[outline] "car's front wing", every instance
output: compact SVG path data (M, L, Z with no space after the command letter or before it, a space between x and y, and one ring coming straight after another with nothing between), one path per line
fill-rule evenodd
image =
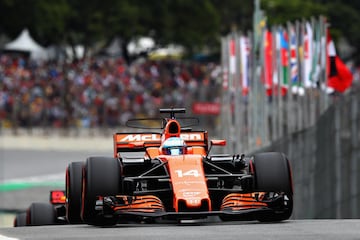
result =
M190 209L187 211L178 212L172 211L166 211L160 199L153 195L137 196L133 196L121 195L101 197L97 200L95 209L96 209L99 215L110 216L110 217L117 216L121 219L126 220L140 220L146 218L181 219L196 219L205 218L209 216L219 216L227 219L242 220L251 220L256 219L259 215L276 213L283 210L277 206L282 203L282 195L269 201L262 201L258 199L258 193L256 196L250 192L249 194L230 194L224 198L223 202L219 210L213 211L198 211Z

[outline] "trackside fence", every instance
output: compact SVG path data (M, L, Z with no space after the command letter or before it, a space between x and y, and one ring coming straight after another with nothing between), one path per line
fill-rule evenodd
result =
M295 205L293 217L297 219L308 218L360 218L360 107L360 91L354 91L348 95L337 99L317 121L314 126L290 134L272 143L267 147L260 149L260 151L280 151L285 153L289 157L293 171L293 177L295 189Z

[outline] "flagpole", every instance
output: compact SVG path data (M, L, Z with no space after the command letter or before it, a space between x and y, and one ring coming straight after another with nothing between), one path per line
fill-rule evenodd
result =
M283 76L282 68L281 53L280 36L279 34L280 26L276 26L275 29L275 36L276 50L277 74L276 85L275 96L277 100L277 104L278 109L277 110L278 138L281 138L283 135L283 122L282 124L283 118L283 103L281 95L281 83Z
M251 103L250 101L252 92L251 89L254 81L251 69L253 69L253 56L250 54L252 53L251 49L253 48L252 43L253 43L252 38L252 33L248 32L247 36L248 38L249 50L248 55L249 53L248 62L249 60L248 67L248 81L249 79L248 86L247 106L247 146L246 150L250 151L248 150L254 145L251 145L253 141L252 136L252 126L253 124L251 110Z
M261 102L260 98L262 94L260 90L260 84L259 82L261 78L260 73L260 67L259 63L262 63L260 57L261 51L260 46L261 48L260 42L262 35L260 27L260 22L263 16L262 12L260 8L260 0L255 0L253 25L253 39L252 50L253 62L252 75L253 83L251 99L251 103L253 107L252 111L253 121L253 126L252 130L253 134L253 139L254 141L252 146L255 146L257 149L261 144L261 140L260 133L263 129L261 127L261 120L262 122L261 116L259 112L261 106Z
M250 48L249 44L248 37L240 33L238 40L239 48L239 76L240 74L239 81L239 93L240 103L239 101L240 109L240 114L241 138L241 149L248 149L249 145L248 143L249 135L249 123L247 119L248 115L248 92L249 66L249 48Z
M223 37L221 42L222 44L222 74L223 80L222 84L223 89L222 94L223 92L222 99L222 108L221 112L222 126L228 126L226 127L222 127L221 130L223 137L229 138L230 134L231 122L230 113L231 115L230 102L229 80L229 44L228 37ZM226 152L230 152L230 147L226 145Z
M296 21L295 26L295 32L297 41L296 48L297 55L296 56L297 66L298 72L297 70L298 78L298 95L296 99L295 106L297 110L296 123L296 131L302 130L303 129L302 120L302 114L303 116L302 109L301 105L302 106L304 98L304 92L303 85L301 81L302 74L301 70L300 51L301 38L303 37L301 34L301 23L298 21Z
M303 70L302 72L303 66L304 50L303 46L304 36L304 32L303 25L301 21L297 21L297 25L296 29L298 38L298 42L297 49L298 53L297 57L298 65L298 72L299 84L300 92L302 93L301 97L298 98L298 106L297 104L298 110L297 129L298 131L304 128L303 121L303 107L306 94L304 87L303 80Z
M312 115L311 106L313 98L313 93L309 78L310 78L309 63L312 59L312 28L311 24L307 21L303 19L303 29L304 33L303 48L304 53L303 56L303 66L302 70L303 74L302 79L304 84L305 90L305 97L303 111L305 113L303 116L304 127L308 127L312 125Z
M271 101L272 109L272 128L273 136L272 141L278 140L279 136L279 118L278 114L279 110L279 99L277 95L275 94L278 90L277 88L276 90L278 83L278 63L277 50L276 27L272 27L271 31L272 35L272 69L273 73L272 80L272 87L271 85L272 91Z
M244 141L244 137L242 134L244 126L242 119L243 106L242 106L241 101L241 97L240 70L240 51L239 36L240 34L234 28L233 32L233 36L235 47L235 54L236 64L234 78L234 84L233 82L234 88L234 133L235 134L234 141L234 153L237 153L243 150L243 146L242 142Z
M322 68L321 74L322 82L324 86L324 93L326 94L323 94L324 99L323 100L324 104L324 108L323 112L327 110L330 104L329 100L329 96L326 91L328 82L327 79L327 37L328 25L326 17L322 16L320 16L320 20L322 32L322 43L321 62L321 70Z
M292 38L294 37L293 34L295 34L293 27L293 25L289 22L287 22L288 44L288 69L287 67L288 75L287 73L288 78L288 82L287 100L286 98L287 104L287 127L288 133L294 132L295 130L295 123L296 110L294 106L294 98L295 94L293 93L293 89L294 73L295 75L294 68L297 67L295 62L294 64L293 48L292 50L293 45Z
M229 138L230 136L230 152L236 152L237 144L237 132L236 127L237 129L236 122L236 112L238 111L237 106L237 99L236 95L237 87L237 80L236 76L237 76L236 69L237 71L236 46L236 33L233 28L228 40L229 44L230 55L229 60L230 61L229 66L230 79L229 84L229 92L230 122L230 133Z
M318 90L316 89L312 86L310 86L311 91L310 104L310 126L314 125L316 121L317 114L316 110L316 106L318 101ZM312 47L312 57L311 62L310 81L313 81L312 77L313 73L314 64L315 60L314 60L316 53L316 42L314 39L314 37L312 37L312 42L313 40ZM315 20L312 16L311 21L311 27L315 33L317 32L315 26ZM316 36L314 33L313 36L315 35ZM313 83L314 82L310 83L313 84Z

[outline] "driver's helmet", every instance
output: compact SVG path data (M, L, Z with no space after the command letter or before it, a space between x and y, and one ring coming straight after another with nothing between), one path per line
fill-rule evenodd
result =
M178 155L185 154L186 152L186 145L184 140L179 137L171 137L164 141L162 148L162 153L165 155Z

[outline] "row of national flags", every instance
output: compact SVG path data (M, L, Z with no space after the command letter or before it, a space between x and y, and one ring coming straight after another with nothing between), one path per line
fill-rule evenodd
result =
M255 0L255 6L253 31L246 34L234 32L221 39L221 61L223 77L223 88L220 125L224 127L221 134L231 139L226 151L233 152L242 149L253 150L263 146L267 146L272 142L280 139L288 134L302 130L314 125L319 117L331 106L332 101L337 99L337 95L344 93L351 87L353 79L352 73L337 53L335 44L331 37L329 24L324 16L320 16L293 22L288 22L284 25L268 26L265 12L260 9L260 0Z
M245 97L254 85L254 81L260 81L263 85L267 96L281 95L285 96L290 93L302 96L308 88L316 88L324 90L328 93L337 92L342 93L351 87L353 77L351 72L343 61L336 53L336 48L334 42L331 38L327 22L322 17L317 20L307 21L292 23L288 23L286 27L281 26L269 27L264 24L261 30L261 35L259 51L260 60L258 66L254 66L252 59L254 59L250 37L239 34L233 34L227 38L223 44L223 49L228 53L222 56L228 56L228 61L223 61L223 69L229 69L224 76L224 90L229 89L239 89ZM255 73L254 69L261 69L260 79L255 79L251 73Z

